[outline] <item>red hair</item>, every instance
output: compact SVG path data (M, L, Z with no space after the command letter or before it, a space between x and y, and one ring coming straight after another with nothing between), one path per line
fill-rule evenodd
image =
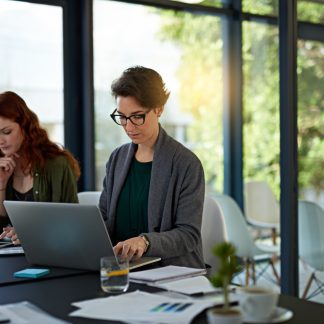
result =
M73 171L78 179L80 175L80 169L77 161L68 150L62 148L58 145L50 140L45 129L41 127L37 115L31 110L27 106L24 100L14 92L9 91L0 94L0 117L12 120L14 122L18 123L21 129L24 139L20 150L23 152L23 160L21 161L23 169L27 169L30 164L32 170L36 166L41 168L44 167L46 160L62 155L66 157L70 163ZM0 152L0 156L4 155Z

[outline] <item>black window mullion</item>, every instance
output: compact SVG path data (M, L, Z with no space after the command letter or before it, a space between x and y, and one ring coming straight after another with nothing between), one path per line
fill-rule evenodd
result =
M281 181L280 190L280 202L281 236L281 292L288 295L299 296L298 253L298 168L297 145L297 38L297 19L296 0L280 0L279 7L279 51L280 73L280 177Z
M68 0L63 7L64 54L64 123L65 145L74 155L79 160L81 167L81 177L79 181L79 190L95 190L94 127L94 101L93 78L93 46L92 35L93 31L92 24L92 0Z

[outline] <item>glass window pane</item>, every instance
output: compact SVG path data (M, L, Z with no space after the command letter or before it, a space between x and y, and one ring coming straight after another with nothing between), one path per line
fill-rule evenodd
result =
M221 7L223 4L221 3L225 1L221 0L170 0L172 1L181 2L191 4L197 4L205 6L217 7Z
M324 175L323 171L324 167L324 94L323 90L324 68L324 43L309 41L299 40L298 45L298 142L299 193L300 199L310 200L319 204L324 208Z
M280 246L280 132L279 87L278 27L251 22L243 22L243 29L243 119L243 150L244 168L243 172L244 188L244 210L246 218L251 225L251 233L256 241L264 244ZM274 274L269 270L269 279L261 278L256 281L260 284L272 285L273 290L278 290ZM278 255L275 266L280 274L280 257Z
M278 0L256 0L258 1L252 0L242 0L242 10L245 12L254 13L252 14L268 15L277 16L278 14L278 8L279 4Z
M271 26L248 22L244 22L243 27L243 57L244 89L243 93L244 111L244 125L243 129L244 147L244 181L259 180L266 181L274 193L277 199L279 199L280 180L280 170L279 166L280 150L279 85L278 56L278 29Z
M324 210L324 102L323 82L324 76L324 43L312 41L298 40L298 58L297 62L298 86L298 182L299 204L299 232L303 239L299 241L299 252L304 261L300 275L300 297L305 293L306 299L317 302L323 302L323 296L317 286L316 279L312 283L308 292L306 289L306 282L310 277L313 270L319 270L317 261L319 258L317 252L323 250L323 244L320 243L323 233L322 228L318 226L322 216L320 209Z
M0 91L14 91L24 99L29 107L37 114L42 124L48 131L51 139L56 142L63 144L63 49L62 24L62 8L60 7L2 0L0 14Z
M105 170L105 164L110 154L115 147L129 141L121 127L114 124L108 115L115 109L115 103L110 94L110 83L120 75L123 70L132 65L141 65L155 69L162 75L171 94L161 121L164 128L174 137L196 153L203 163L206 176L206 181L212 190L223 191L222 100L222 44L219 18L179 13L138 5L96 0L94 4L94 48L95 82L96 148L97 188L101 188ZM124 24L129 20L131 24Z
M297 14L298 20L306 21L308 22L324 24L324 2L320 0L299 0L297 3Z

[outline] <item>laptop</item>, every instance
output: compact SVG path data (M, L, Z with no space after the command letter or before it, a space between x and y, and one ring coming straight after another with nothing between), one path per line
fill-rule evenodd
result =
M114 255L113 247L107 230L98 206L70 203L35 202L17 201L4 201L4 205L12 224L17 232L27 260L31 264L36 265L60 267L88 270L100 270L100 257ZM130 270L162 260L160 257L143 257L138 260L130 262Z

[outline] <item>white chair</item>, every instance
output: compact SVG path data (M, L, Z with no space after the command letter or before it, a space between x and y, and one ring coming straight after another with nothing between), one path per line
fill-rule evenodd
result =
M215 198L225 222L226 234L229 242L233 243L236 247L237 250L236 255L243 260L246 273L245 280L245 284L248 285L251 277L254 284L256 283L257 278L255 268L256 263L261 262L267 262L267 266L270 265L274 274L276 283L280 284L280 279L274 264L275 257L279 254L279 247L271 245L267 246L255 243L252 238L248 229L248 227L243 214L236 202L230 197L226 195L217 195ZM258 276L264 274L267 267L262 269ZM251 273L249 272L251 267Z
M255 227L260 230L271 230L272 240L275 245L276 243L276 238L279 231L280 223L280 208L275 196L271 189L265 181L249 181L244 183L244 213L249 224Z
M203 250L204 259L205 263L212 267L207 271L211 274L215 273L218 269L219 262L216 256L212 252L212 248L217 244L226 241L225 229L225 225L224 220L217 204L214 198L209 195L205 195L204 206L202 220L202 226L201 230Z
M316 271L324 271L324 210L316 203L308 201L300 200L298 204L299 226L298 224L299 231L298 235L299 239L299 255L302 260L314 269L310 276L303 293L302 298L311 298L320 293L324 293L324 283L317 278ZM307 297L307 295L313 281L315 281L317 285L317 289L314 291Z
M82 191L84 192L79 192L78 195L79 203L82 204L99 205L99 201L101 193L101 191Z

